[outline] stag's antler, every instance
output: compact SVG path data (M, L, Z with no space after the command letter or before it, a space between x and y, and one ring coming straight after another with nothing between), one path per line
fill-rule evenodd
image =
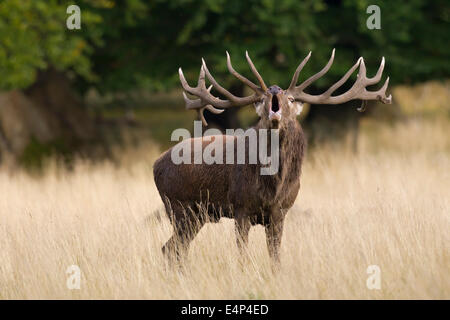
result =
M365 87L378 83L381 78L385 63L384 57L383 57L379 68L375 76L371 78L367 78L366 73L366 69L363 57L359 58L355 65L337 82L321 95L311 95L304 92L304 90L312 83L324 75L330 68L334 59L335 52L334 48L330 59L324 68L316 74L312 76L298 86L296 86L300 72L311 56L311 51L300 64L295 72L288 90L292 94L296 100L313 104L340 104L354 99L369 100L379 100L384 103L391 104L392 95L386 96L386 91L389 81L389 76L386 80L383 86L378 91L367 91ZM345 83L352 74L358 67L360 68L354 85L346 92L337 96L331 96L333 92Z
M202 65L200 69L200 73L197 86L193 87L189 86L184 76L181 68L179 68L179 74L181 83L185 91L199 98L194 100L188 98L184 91L183 94L187 109L198 109L202 121L205 126L208 125L202 112L206 109L213 113L218 114L223 112L226 108L242 106L248 105L258 101L267 88L262 78L256 69L247 52L246 53L246 57L252 71L260 83L260 86L258 86L246 78L235 71L232 66L229 54L226 51L227 57L227 66L229 71L238 79L254 91L253 95L245 97L237 97L222 87L214 78L209 71L203 58L202 59ZM210 92L213 86L217 91L225 96L228 100L223 100L212 95ZM206 88L205 75L207 76L212 85L208 88Z

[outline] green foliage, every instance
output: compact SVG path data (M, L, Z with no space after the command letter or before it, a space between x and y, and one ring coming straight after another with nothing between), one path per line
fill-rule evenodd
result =
M0 5L0 88L5 89L22 88L26 87L34 82L38 70L52 66L59 70L73 70L77 74L91 81L95 79L91 70L91 63L90 56L93 51L93 44L100 44L101 34L94 27L101 22L101 16L88 10L82 11L82 31L68 30L66 26L66 20L68 16L66 9L74 1L61 1L51 0L47 1L25 0L3 0Z
M147 6L147 16L137 18L134 26L119 25L125 31L114 34L115 38L107 41L113 46L93 57L96 61L101 60L108 63L99 65L98 73L108 73L108 77L103 77L104 85L116 88L131 87L137 82L148 88L158 90L179 85L177 70L181 65L189 78L197 78L202 55L207 60L215 74L221 74L221 81L228 85L234 80L226 70L225 51L230 51L236 68L249 77L250 75L245 57L245 50L249 51L255 63L271 81L286 80L286 68L300 61L299 55L308 52L301 42L315 43L314 39L320 36L312 15L324 8L320 1L240 1L236 0L224 1L190 1L182 0L164 1L158 0ZM316 61L323 62L330 52L319 52ZM124 66L109 74L110 66ZM300 22L307 24L305 28L300 27ZM114 21L109 17L105 17L105 21ZM123 33L128 34L124 40Z
M370 30L365 27L365 15L358 15L357 12L362 12L374 1L364 0L344 0L343 11L354 13L355 23L358 27L355 33L356 36L352 44L355 48L359 48L361 55L368 58L372 61L382 54L387 58L388 64L387 72L395 82L411 83L433 79L441 79L450 77L450 35L448 28L450 21L450 3L445 0L428 1L422 0L413 0L401 3L394 1L377 1L381 9L381 30Z
M450 16L450 7L447 1L414 0L400 3L392 1L375 2L381 9L381 30L370 30L366 27L367 7L375 1L364 0L327 1L307 0L251 0L247 1L235 0L173 0L167 1L157 0L145 5L138 0L142 15L135 15L130 23L113 10L104 14L105 23L115 26L114 31L107 34L105 40L108 46L94 55L96 71L103 76L101 87L119 89L140 85L150 89L158 90L179 85L177 70L181 65L189 81L195 81L198 75L201 57L205 58L212 72L227 87L235 80L227 71L225 53L227 49L231 55L236 70L253 79L244 56L247 49L268 84L276 83L284 87L288 85L292 74L299 62L312 49L313 55L304 71L303 78L320 70L329 58L332 48L337 48L335 63L328 75L317 82L317 87L325 87L342 75L361 55L365 57L369 75L374 74L383 55L387 58L386 74L390 75L392 83L424 81L428 79L450 77L450 53L448 25ZM123 12L128 12L129 4L120 7Z

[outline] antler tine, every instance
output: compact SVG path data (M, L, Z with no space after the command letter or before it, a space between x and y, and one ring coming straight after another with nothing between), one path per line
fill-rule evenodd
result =
M205 69L202 64L202 66L200 68L199 76L197 84L197 88L199 88L201 90L206 90L205 73Z
M308 61L311 56L312 52L310 51L309 53L299 65L296 70L294 74L290 84L289 89L294 89L298 80L299 75L301 71L305 65Z
M296 87L298 90L302 90L306 88L312 83L321 77L326 73L327 73L331 66L334 60L335 53L335 49L333 49L332 54L328 62L324 68L320 71L314 75L309 78L297 87Z
M216 89L218 91L222 94L228 98L233 101L236 97L233 95L228 91L221 86L217 82L211 74L208 69L206 63L204 59L202 57L202 69L206 74L208 78L213 85Z
M392 95L386 96L386 92L389 82L390 77L387 77L386 81L380 89L376 91L367 91L365 88L368 82L367 83L367 78L359 84L360 89L361 87L361 92L357 97L349 99L347 101L352 99L371 100L378 100L384 103L385 104L391 104L392 102ZM340 95L342 96L348 93L353 93L351 92L353 88L358 86L358 80L351 89L347 92L342 95ZM333 98L339 98L340 96L335 96L337 97L330 97ZM339 103L343 103L341 102L336 102Z
M198 80L196 87L191 87L185 79L182 69L179 67L179 75L182 86L185 91L190 94L198 97L200 99L189 99L183 91L183 95L187 109L191 109L198 110L200 118L205 126L208 126L203 114L204 110L206 109L213 113L218 114L223 112L225 108L248 105L258 101L259 97L263 93L254 83L252 89L258 89L253 95L245 97L239 97L235 96L221 86L214 78L209 71L203 58ZM212 95L210 92L213 86L222 94L230 100L223 100ZM212 84L209 88L206 88L205 75Z
M378 83L381 79L382 73L384 69L385 63L385 59L383 56L378 70L375 76L367 79L367 83L370 84L368 85Z
M232 74L239 80L251 88L254 92L259 93L261 93L261 88L259 87L251 81L234 70L234 69L231 63L231 59L229 54L227 50L226 52L227 58L227 67L230 73Z
M358 80L364 79L368 78L366 76L367 70L365 65L364 58L362 58L360 64L360 68L358 74L357 73Z
M191 93L194 88L190 87L184 76L181 66L178 71L179 71L179 75L180 81L185 91Z
M201 102L203 106L210 104L217 107L223 108L227 108L232 106L231 102L227 100L223 100L213 96L206 88L204 77L204 71L202 65L201 69L197 87L190 87L185 78L181 68L179 68L179 72L180 80L185 91L200 98ZM185 106L189 109L194 109L199 107L199 103L193 104L195 105Z
M378 91L368 91L365 87L378 83L381 79L385 64L385 59L383 57L378 70L375 76L369 79L366 74L367 71L364 60L362 57L350 68L344 76L321 95L312 95L308 94L303 91L306 87L326 73L331 66L334 58L334 49L332 55L326 66L318 73L307 80L297 87L291 85L288 89L297 100L314 104L340 104L354 99L369 100L379 100L384 103L392 103L392 95L386 96L386 91L389 81L389 76L383 86ZM359 69L356 80L352 87L346 92L337 96L331 96L336 90L344 84L359 66ZM301 70L300 65L298 69Z
M233 102L237 103L241 103L243 99L245 100L245 98L242 98L236 96L231 93L220 85L211 74L207 68L205 60L202 57L202 66L205 73L206 71L206 75L210 81L216 89L218 91L225 96L230 100Z
M219 114L223 112L225 110L223 109L218 109L209 104L203 106L201 99L197 99L193 100L188 98L185 92L183 92L184 101L185 101L187 110L188 109L198 109L199 115L204 126L208 125L204 117L203 111L206 109L211 112L215 114ZM210 92L213 86L211 84L207 89L208 92Z
M369 95L373 96L373 100L377 99L378 100L386 104L391 104L392 102L392 95L386 96L386 92L389 82L390 78L388 76L386 80L386 81L380 89L374 92L367 91L365 92L367 95L371 94Z
M263 91L267 91L268 89L264 82L263 78L261 76L257 70L249 56L248 51L246 51L246 57L252 71L254 75L255 75L258 80Z
M361 56L357 61L352 67L352 68L348 70L346 74L338 81L327 90L323 95L327 97L330 97L332 93L344 84L353 73L360 65L360 64L363 59Z

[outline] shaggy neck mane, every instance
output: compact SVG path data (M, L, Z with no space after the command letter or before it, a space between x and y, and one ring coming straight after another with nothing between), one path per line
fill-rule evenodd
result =
M289 120L279 129L279 168L278 173L272 176L265 176L267 177L271 177L277 180L292 180L299 179L301 171L301 167L306 145L306 141L301 127L297 120ZM253 127L257 130L266 128L261 120ZM267 147L268 153L270 153L271 141L270 137L267 138Z

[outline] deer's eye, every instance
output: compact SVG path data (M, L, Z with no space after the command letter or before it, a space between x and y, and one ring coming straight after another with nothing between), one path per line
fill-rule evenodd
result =
M288 97L288 100L292 103L296 100L292 97Z

